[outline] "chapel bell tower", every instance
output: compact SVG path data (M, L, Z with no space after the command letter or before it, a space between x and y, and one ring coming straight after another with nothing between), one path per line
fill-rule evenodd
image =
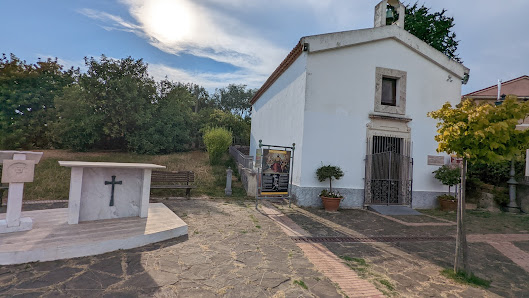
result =
M374 23L374 27L378 27L390 25L396 25L404 29L404 25L405 9L404 5L398 0L384 0L375 6L375 10Z

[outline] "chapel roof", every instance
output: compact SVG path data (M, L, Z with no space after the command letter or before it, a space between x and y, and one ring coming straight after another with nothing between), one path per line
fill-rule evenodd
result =
M524 75L517 78L509 80L501 83L501 88L500 93L508 95L515 95L519 97L529 97L529 75ZM496 99L498 94L498 84L482 89L463 95L462 98L470 97L475 98Z
M470 70L462 64L450 58L432 47L412 34L397 26L384 26L380 27L322 34L302 37L296 45L265 82L250 101L253 105L266 91L294 62L303 52L312 53L331 50L374 42L382 40L392 39L404 45L413 51L434 63L448 72L456 78L462 79L468 74Z

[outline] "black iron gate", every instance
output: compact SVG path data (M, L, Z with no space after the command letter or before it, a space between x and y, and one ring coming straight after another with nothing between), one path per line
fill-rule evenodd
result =
M412 193L412 177L413 161L410 155L410 142L401 138L384 136L374 136L368 143L368 149L371 154L366 155L365 190L365 205L379 204L390 205L411 205Z

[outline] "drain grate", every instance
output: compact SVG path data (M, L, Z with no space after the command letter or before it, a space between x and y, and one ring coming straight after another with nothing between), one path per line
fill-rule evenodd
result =
M304 237L295 236L290 238L297 243L314 243L337 242L345 242L343 243L351 242L408 242L431 241L452 241L456 238L448 236L437 237L419 236L410 236L396 237L394 236L360 237Z

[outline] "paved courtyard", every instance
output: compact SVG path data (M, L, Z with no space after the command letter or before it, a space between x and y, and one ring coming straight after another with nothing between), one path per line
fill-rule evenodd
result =
M529 263L525 257L529 252L529 235L522 233L515 235L469 235L470 259L474 273L493 282L488 290L454 283L440 274L441 268L450 268L453 263L455 225L445 220L427 216L409 217L386 217L364 210L343 210L337 213L328 213L318 209L306 209L275 203L261 204L257 211L252 201L172 198L162 201L189 225L189 236L139 248L96 256L49 262L4 266L0 268L0 296L41 297L69 296L86 297L152 297L213 297L217 296L238 297L373 297L390 296L413 297L529 297L529 267L523 267ZM24 205L25 210L55 207L64 207L64 203Z
M441 275L440 270L444 268L453 268L456 226L444 220L427 216L382 216L373 212L361 210L342 210L336 213L329 213L319 209L288 208L277 204L279 209L303 229L315 236L313 241L317 241L338 256L350 260L350 267L390 295L395 294L407 297L413 296L422 297L483 297L487 296L520 297L529 297L529 233L511 234L471 234L467 236L469 243L469 256L472 271L478 276L492 281L490 288L486 290L455 284ZM310 237L304 241L312 241ZM390 285L384 289L385 284Z
M48 262L6 266L0 267L0 296L17 297L54 297L59 296L94 297L175 297L213 297L217 296L240 297L343 297L331 281L315 269L302 252L276 224L255 210L252 202L235 201L229 202L205 199L177 199L161 200L189 225L189 238L171 240L131 250L119 251L96 256ZM27 204L26 210L43 207ZM52 207L65 207L60 203L54 203Z

